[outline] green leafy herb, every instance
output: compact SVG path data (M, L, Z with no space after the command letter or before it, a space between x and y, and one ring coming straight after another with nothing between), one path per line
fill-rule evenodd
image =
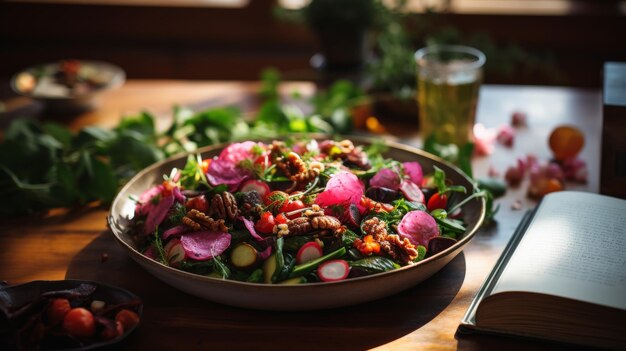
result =
M157 258L159 262L165 265L169 266L166 253L162 242L161 236L158 232L158 228L156 228L156 233L154 236L154 247L157 253Z
M399 265L392 260L388 258L380 256L371 256L358 260L349 262L351 267L359 268L369 273L376 273L383 272L396 269L400 267Z
M198 189L202 185L205 187L209 187L209 185L204 172L202 169L202 160L200 155L189 155L185 167L181 170L180 185L186 189Z

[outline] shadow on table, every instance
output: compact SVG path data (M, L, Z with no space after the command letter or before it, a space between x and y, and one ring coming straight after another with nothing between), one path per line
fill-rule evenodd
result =
M141 327L121 346L128 349L238 349L257 350L283 348L306 350L362 350L385 344L415 331L433 319L449 305L460 289L466 273L465 256L461 253L437 274L416 286L393 296L354 306L320 311L286 312L257 311L227 306L200 299L177 290L156 279L132 260L124 250L114 240L110 232L103 232L72 259L65 278L93 280L123 287L140 296L144 302L144 314Z

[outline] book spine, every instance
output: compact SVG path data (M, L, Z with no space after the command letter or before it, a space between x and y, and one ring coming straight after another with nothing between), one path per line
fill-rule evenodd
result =
M532 220L536 212L536 208L525 213L500 257L486 279L481 286L470 304L466 313L462 319L457 331L463 334L472 333L476 326L475 316L477 308L482 299L490 294L504 268L512 255Z

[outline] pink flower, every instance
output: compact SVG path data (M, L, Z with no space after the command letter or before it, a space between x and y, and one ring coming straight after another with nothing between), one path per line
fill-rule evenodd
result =
M234 143L223 150L218 157L213 159L206 174L208 180L211 185L216 186L222 184L228 185L230 191L236 191L240 184L245 180L253 176L252 172L248 169L240 167L240 163L247 159L253 159L257 156L253 153L253 149L257 144L251 141L247 141L240 143Z
M346 209L352 204L357 205L362 213L363 211L360 201L364 194L364 186L357 176L350 172L342 171L341 172L334 174L327 183L325 190L316 197L315 203L322 207L331 208L338 205Z

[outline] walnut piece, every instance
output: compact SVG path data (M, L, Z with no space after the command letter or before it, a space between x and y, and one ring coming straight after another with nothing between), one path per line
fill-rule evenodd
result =
M384 251L388 255L393 259L399 262L404 265L410 264L419 254L415 246L410 242L408 238L401 239L398 235L392 234L387 236L388 247L384 246L381 246Z
M401 239L399 235L393 234L389 234L386 227L386 222L381 220L377 217L372 218L364 221L362 228L365 235L371 235L375 241L379 243L383 254L391 258L404 265L410 264L418 256L418 252L415 246L410 242L408 238Z

